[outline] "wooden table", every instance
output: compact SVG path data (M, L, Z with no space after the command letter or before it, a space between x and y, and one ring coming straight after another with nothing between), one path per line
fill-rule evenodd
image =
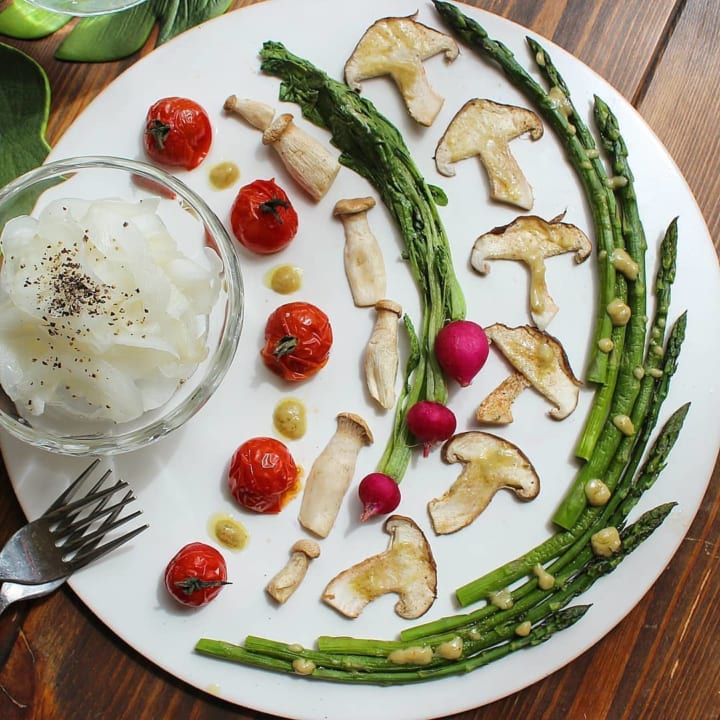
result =
M638 606L617 628L573 663L520 693L485 707L453 716L454 720L478 720L526 718L703 720L720 719L720 574L716 571L719 555L720 470L716 467L710 487L689 533L663 575ZM476 0L470 4L510 18L557 42L602 75L630 100L668 148L696 196L717 248L720 231L720 136L716 130L720 111L720 8L714 0ZM0 620L0 717L44 720L185 718L238 718L258 720L268 715L230 706L191 689L145 660L112 635L67 588L45 599L12 607ZM59 63L52 58L59 36L24 43L0 37L38 60L49 75L53 96L47 140L53 144L97 93L142 55L151 51L152 41L139 55L119 62L96 65ZM25 521L3 467L0 480L0 542ZM235 0L233 9L253 4L253 0Z

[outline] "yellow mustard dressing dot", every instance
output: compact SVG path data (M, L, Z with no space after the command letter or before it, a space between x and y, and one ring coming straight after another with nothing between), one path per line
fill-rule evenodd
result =
M232 186L238 180L240 173L238 166L234 163L229 161L225 161L215 165L210 169L209 176L210 181L214 188L221 190Z
M305 405L303 401L297 398L290 397L281 400L276 406L273 413L273 422L276 429L280 434L289 439L297 440L303 437L307 429L307 413Z

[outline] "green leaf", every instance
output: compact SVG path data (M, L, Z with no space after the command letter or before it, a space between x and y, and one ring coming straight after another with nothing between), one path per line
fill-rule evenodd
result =
M24 53L0 42L0 158L0 186L42 163L51 149L45 138L50 104L50 90L48 78L42 67Z
M60 60L90 62L104 62L128 57L141 49L148 40L156 21L156 15L153 9L156 2L150 1L120 12L85 18L79 21L72 31L56 50L55 57Z
M17 39L29 40L43 38L53 33L64 26L71 20L71 16L50 12L31 5L23 0L14 0L16 1L0 13L0 34Z
M141 49L147 41L156 22L160 23L157 45L161 44L190 28L225 12L231 4L231 0L148 0L147 2L124 11L80 20L56 51L55 57L60 60L94 62L117 60L133 54Z

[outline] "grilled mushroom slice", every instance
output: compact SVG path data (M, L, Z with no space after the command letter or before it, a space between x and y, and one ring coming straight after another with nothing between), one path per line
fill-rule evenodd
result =
M557 339L548 333L528 325L514 328L498 323L485 328L488 339L529 382L535 388L555 406L548 413L553 419L561 420L571 414L577 405L581 383L574 375L563 347Z
M562 222L563 214L547 222L536 215L519 217L509 224L494 229L477 238L472 249L470 261L473 268L484 276L490 271L489 260L501 259L523 261L530 271L530 310L533 321L538 328L544 331L559 309L549 294L545 276L545 259L565 253L575 252L575 263L580 263L587 259L592 249L592 244L586 234L574 225Z
M415 14L407 17L389 17L378 20L366 31L346 63L344 71L346 83L353 89L359 91L363 80L383 75L390 75L398 87L410 114L420 125L431 126L445 101L430 85L423 65L423 60L444 52L446 60L452 61L459 55L458 44L449 36L415 21Z
M408 619L420 617L430 608L436 598L437 584L436 564L430 547L423 533L412 519L399 515L392 515L385 521L384 528L392 537L387 551L370 557L338 574L325 588L321 599L347 617L356 618L371 601L384 594L394 593L400 596L394 611L401 617Z
M478 155L486 171L490 185L490 198L528 209L532 208L534 199L531 187L510 150L510 141L528 132L531 139L536 140L543 136L543 126L539 117L531 111L524 108L496 103L490 100L477 98L469 101L461 108L450 123L436 148L435 155L436 168L440 174L447 176L456 175L452 163Z
M509 489L521 500L530 500L537 496L540 490L540 480L532 464L520 449L509 441L489 433L472 431L456 434L442 448L442 459L449 463L460 462L463 466L462 472L444 495L428 502L428 511L436 534L448 534L458 531L473 522L488 505L498 490Z

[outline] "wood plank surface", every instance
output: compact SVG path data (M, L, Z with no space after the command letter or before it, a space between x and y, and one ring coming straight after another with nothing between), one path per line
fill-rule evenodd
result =
M457 714L445 720L717 720L720 716L720 578L717 568L720 554L720 469L716 467L710 487L689 533L663 575L630 615L600 642L569 665L526 690L482 708ZM720 111L720 5L714 0L478 0L468 3L507 17L555 41L606 78L635 105L669 150L695 194L717 248L720 234L720 137L715 128ZM232 706L193 690L151 664L107 630L67 588L45 599L11 607L0 619L0 718L7 720L143 719L148 718L270 720L270 716ZM0 38L35 57L49 74L52 92L52 110L48 132L49 142L57 140L98 92L123 70L152 49L151 43L138 55L119 62L94 65L62 63L51 57L61 38L23 42ZM3 469L0 473L0 543L25 521ZM235 0L235 9L254 3L250 0Z

